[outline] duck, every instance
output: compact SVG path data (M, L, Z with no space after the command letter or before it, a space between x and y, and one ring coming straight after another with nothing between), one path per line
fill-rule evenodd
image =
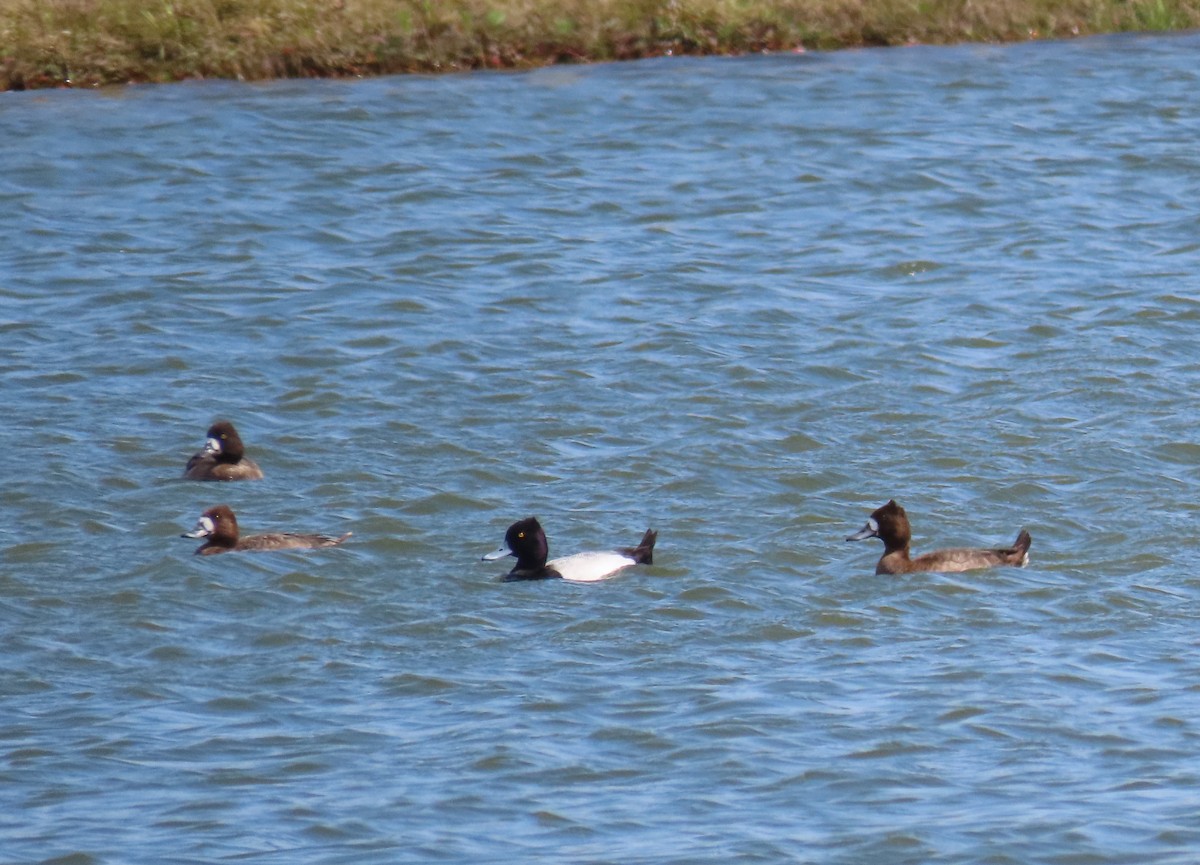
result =
M206 446L190 458L185 468L184 479L210 481L263 480L264 474L257 464L246 456L244 445L233 424L226 420L218 420L211 425L206 434Z
M1028 552L1031 544L1031 535L1022 528L1011 547L994 549L954 548L935 551L911 559L910 554L911 528L905 510L893 499L872 513L863 529L847 537L846 541L857 541L876 537L883 541L885 548L875 570L876 574L898 574L918 572L958 572L997 566L1025 567L1029 560Z
M505 582L551 579L561 579L578 582L590 582L604 579L630 566L653 563L653 550L657 536L657 531L648 528L637 546L605 552L583 552L548 561L548 544L544 530L535 516L514 522L506 532L503 547L482 557L484 561L492 561L508 556L515 556L517 561L512 570L501 579Z
M337 538L313 534L273 533L244 537L240 537L236 516L228 505L220 504L209 508L203 512L192 531L183 533L180 537L193 538L205 538L206 542L195 550L196 555L210 555L228 552L325 548L339 545L352 535L351 531Z

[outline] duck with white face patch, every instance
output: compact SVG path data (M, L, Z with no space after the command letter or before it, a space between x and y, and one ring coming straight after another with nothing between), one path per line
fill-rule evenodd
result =
M313 534L277 533L240 537L236 516L228 505L218 505L208 509L201 515L192 531L183 533L181 537L207 539L205 543L195 550L196 555L212 555L226 552L324 548L342 544L352 533L347 533L337 538Z
M959 548L938 550L914 558L910 557L911 528L905 510L893 500L871 513L864 528L845 539L850 542L879 537L884 543L886 548L876 567L876 574L898 574L916 572L958 572L1003 565L1021 567L1027 564L1031 538L1027 531L1021 530L1012 547L991 549Z
M245 455L245 447L237 431L230 421L220 420L213 423L207 431L205 447L190 458L185 468L184 477L190 480L213 481L255 480L264 478L263 472L256 463Z

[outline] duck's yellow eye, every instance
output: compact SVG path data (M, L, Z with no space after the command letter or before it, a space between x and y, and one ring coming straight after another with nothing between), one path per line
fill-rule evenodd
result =
M525 533L523 532L519 532L518 534L518 538L522 540L525 536Z

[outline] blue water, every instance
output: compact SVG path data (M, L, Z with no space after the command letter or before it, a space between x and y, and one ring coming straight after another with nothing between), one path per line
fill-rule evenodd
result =
M210 82L101 91L5 94L0 108L0 401L0 860L17 863L484 863L1193 863L1200 840L1197 532L1200 206L1200 35L559 67L527 73L256 84ZM661 532L654 563L599 584L498 583L504 562L480 563L514 519L533 514L546 526L553 554L633 544L650 525ZM893 496L909 510L916 548L1008 544L1023 526L1034 536L1029 568L877 578L879 545L842 540ZM196 557L181 533L219 501L235 508L244 531L354 532L337 550ZM266 481L212 486L178 479L214 417L233 418Z

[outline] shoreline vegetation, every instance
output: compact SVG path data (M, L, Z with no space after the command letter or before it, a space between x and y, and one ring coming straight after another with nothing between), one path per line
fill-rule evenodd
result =
M599 62L669 55L736 54L900 45L1028 41L1121 32L1170 31L1200 28L1200 0L0 0L0 90L16 90L215 78L247 80L306 77L349 77L411 72L429 73L481 69L521 69L557 63Z

